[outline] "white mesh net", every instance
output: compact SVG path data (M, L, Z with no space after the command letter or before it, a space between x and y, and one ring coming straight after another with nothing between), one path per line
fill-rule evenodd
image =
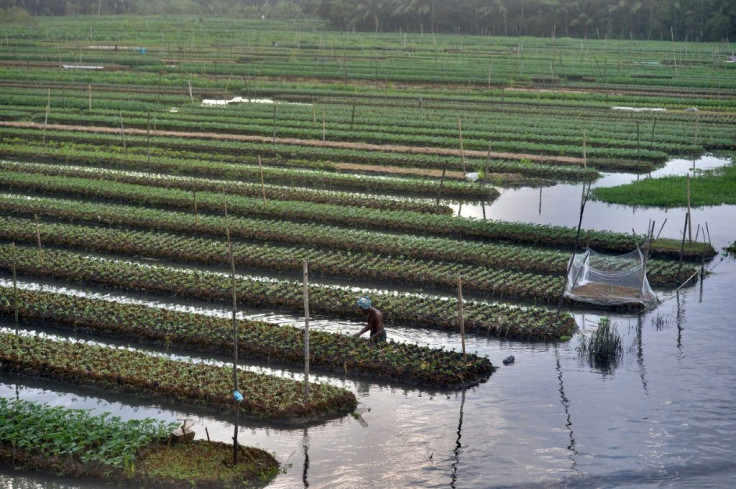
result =
M573 255L564 295L573 300L590 303L601 306L635 305L640 304L646 307L657 303L658 301L647 280L643 255L638 249L626 254L613 256L600 254L588 248L586 252Z

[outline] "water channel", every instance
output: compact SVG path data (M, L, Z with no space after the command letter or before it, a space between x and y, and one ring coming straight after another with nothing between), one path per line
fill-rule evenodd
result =
M678 291L657 291L663 302L654 310L640 316L609 315L624 339L624 359L612 371L600 372L581 359L576 349L583 336L594 329L600 313L575 313L581 332L568 342L539 344L477 337L468 337L468 349L488 356L499 368L485 384L459 392L440 392L319 374L313 379L344 386L357 394L363 414L358 420L350 416L309 428L285 429L246 423L239 436L240 442L273 452L286 469L269 488L335 488L644 487L731 487L736 479L736 408L736 342L734 338L736 259L720 254L707 266L711 274L703 281ZM159 419L194 418L200 438L206 426L212 438L228 442L233 433L229 416L188 411L171 404L153 404L144 399L12 377L0 374L0 395L114 413L124 418L151 416ZM541 189L504 190L500 199L484 209L488 218L577 226L582 186L560 185ZM587 202L582 228L644 233L651 218L659 225L668 219L661 236L677 237L684 221L684 209L659 210ZM736 238L736 206L693 209L693 224L708 225L711 241L718 251ZM5 470L0 472L0 488L98 488L98 484ZM460 349L458 336L429 330L389 328L390 339ZM665 171L680 172L694 165L700 168L722 164L718 159L705 157L695 162L672 162ZM334 331L355 331L359 323L318 321L311 324ZM257 368L279 375L299 377L298 369L252 364ZM637 176L607 175L595 185L608 185ZM464 206L459 212L481 218L481 206ZM513 353L517 363L503 367L500 360ZM283 321L300 322L299 318L278 317Z

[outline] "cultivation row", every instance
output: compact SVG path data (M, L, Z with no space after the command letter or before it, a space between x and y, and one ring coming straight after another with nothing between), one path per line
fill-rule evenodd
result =
M426 135L411 133L402 134L393 126L385 126L379 129L363 131L357 134L347 128L330 128L326 135L328 141L366 142L376 144L427 146L446 148L458 148L458 135ZM521 136L515 141L509 140L507 136L502 139L497 139L491 134L463 134L463 140L466 149L485 151L491 143L496 151L501 151L534 154L552 154L562 156L583 157L582 134L572 142L553 143L542 141L529 141L528 137ZM221 123L193 118L190 122L181 119L167 120L158 119L157 130L189 132L214 132L222 134L241 134L265 137L271 137L274 129L268 125L260 125L255 121L239 119L239 122ZM47 116L41 113L34 116L33 121L42 125L47 119L49 124L95 126L119 128L120 124L119 114L97 115L61 113L57 111ZM648 149L647 145L639 148L599 145L587 147L587 155L591 158L641 159L662 162L666 159L668 153ZM280 126L276 134L278 138L295 138L307 140L320 140L323 136L323 128L300 128ZM145 115L128 113L125 118L125 127L145 130L150 122ZM700 147L692 147L690 152L695 153L700 151Z
M199 351L233 354L233 321L210 316L66 295L20 290L17 295L20 320L24 323L39 324L129 339L162 345ZM462 388L485 381L491 374L494 368L488 359L470 353L464 360L461 353L395 342L376 343L352 336L316 331L311 331L309 339L310 357L310 369L319 369L392 380L411 385L419 385L436 388ZM258 321L238 320L238 355L291 363L299 367L304 365L304 330L291 326L281 326ZM12 290L7 287L0 287L0 313L12 318L15 301Z
M230 212L252 216L248 219L237 217L230 218L232 235L246 239L268 239L268 235L255 235L249 228L253 223L253 218L301 220L317 224L341 225L376 230L386 229L406 233L453 238L466 238L510 242L543 247L560 247L572 249L576 234L576 229L556 226L468 219L397 211L374 211L366 209L335 208L331 210L325 206L325 212L318 213L318 205L296 205L292 202L271 201L264 205L260 200L212 195L210 202L212 211L216 213L227 203ZM226 226L225 218L214 215L202 215L197 218L191 213L166 212L134 206L105 205L57 198L27 198L16 195L0 195L0 210L21 215L37 214L50 217L150 228L221 236ZM633 236L620 233L583 230L580 241L601 252L628 252L635 246ZM153 191L144 188L132 201L138 204L156 202L171 208L176 205L193 209L192 193L179 192L179 199L166 199L164 195L178 192L172 190ZM653 242L651 250L653 256L680 253L679 240L658 239ZM695 242L686 245L684 256L691 259L714 256L715 252L711 245ZM90 196L84 184L80 184L81 195ZM208 196L197 195L198 206ZM639 243L644 241L644 236L636 236ZM111 196L100 188L100 195Z
M138 291L226 303L232 300L231 280L227 275L203 271L144 265L122 261L82 256L70 252L44 250L41 259L35 250L18 247L17 252L17 273L21 276L58 279L76 283ZM459 327L457 300L416 294L397 294L390 291L360 291L350 287L327 286L311 284L310 289L310 312L335 318L354 318L360 314L355 305L356 298L361 294L371 294L374 303L383 313L388 325L403 325L457 331ZM468 300L464 305L464 324L468 332L520 339L541 340L555 340L571 334L576 328L574 319L567 313L558 314L554 311L538 307L521 307ZM302 283L240 276L236 280L237 299L243 307L281 309L299 313L303 310ZM13 259L10 246L0 247L0 270L10 271Z
M0 359L3 371L82 385L129 392L151 399L170 400L181 406L200 406L223 411L234 408L232 367L223 367L201 363L189 363L127 349L91 345L84 342L54 340L31 336L0 333ZM355 396L344 389L325 384L309 383L310 400L304 402L304 383L253 372L239 371L239 389L245 399L238 406L244 415L273 423L301 424L320 419L342 416L354 410L357 404Z
M566 269L567 254L516 247L505 247L505 256L495 256L493 266L461 264L447 256L439 256L437 260L426 261L405 256L403 250L397 255L376 255L376 250L333 251L300 245L278 246L271 244L238 244L232 252L235 265L242 268L295 275L300 271L303 261L308 260L313 276L341 280L360 280L415 287L454 290L458 277L462 277L467 291L550 303L558 300ZM39 238L45 246L61 247L84 251L149 257L197 265L215 264L225 266L230 263L225 239L216 240L188 237L157 232L127 231L86 226L45 223L36 230L32 221L0 217L0 237L33 246ZM677 286L693 274L692 266L679 267L677 263L650 260L648 274L650 284ZM488 246L481 250L481 260L500 247ZM412 255L411 249L406 249L406 255Z
M591 168L582 169L579 161L549 158L549 164L533 162L520 155L521 161L496 159L494 151L490 160L487 154L482 159L469 152L464 159L460 155L420 152L427 148L414 148L415 153L354 149L329 146L305 146L293 144L265 143L219 139L215 140L177 137L173 135L144 137L132 133L126 136L126 145L123 150L120 134L47 129L46 144L42 143L44 134L35 126L28 128L6 126L2 132L6 150L12 150L7 145L14 143L31 145L40 157L47 158L55 154L69 159L73 154L85 159L123 157L128 153L136 153L136 160L127 164L153 169L165 163L178 167L176 172L187 173L203 164L196 160L204 160L212 164L210 176L222 173L237 175L240 170L235 166L221 166L224 163L256 165L259 154L266 169L275 167L338 171L340 163L351 163L375 167L393 167L458 171L463 170L484 171L487 166L490 173L517 173L530 178L552 178L564 180L593 180L600 175ZM653 163L641 161L636 167L638 171L652 171ZM142 165L139 158L146 154L146 163ZM251 175L253 170L247 169L244 176ZM177 166L175 160L183 160ZM152 158L148 162L148 152Z
M107 150L78 151L52 150L31 145L19 145L20 141L12 141L0 144L0 156L16 159L26 159L37 161L47 159L51 161L74 164L84 164L90 161L96 166L139 169L207 176L232 177L260 183L261 169L257 165L236 165L204 161L197 159L188 160L152 157L150 164L146 162L146 155L140 152L128 155L111 153ZM427 196L436 197L440 191L439 182L435 179L400 178L396 177L389 178L365 175L357 176L326 171L304 170L285 168L262 167L264 182L272 184L306 186L318 188L332 188L408 196ZM442 196L481 200L494 200L498 195L498 191L485 185L453 181L444 181L441 191Z
M284 247L262 244L258 245L238 245L234 257L236 265L252 271L284 272L296 275L305 259L309 262L311 270L315 277L335 279L343 282L358 281L382 283L389 285L454 291L458 277L462 277L466 291L494 296L551 303L558 300L564 283L564 274L543 275L444 262L430 262L405 258L374 256L368 253L337 252L298 246ZM119 255L137 255L186 263L192 265L213 263L226 266L229 262L226 241L200 240L169 235L77 227L48 226L41 238L45 244L85 251L113 253ZM37 236L30 221L14 230L5 226L0 231L1 236L31 245L36 242ZM2 224L10 224L4 218Z
M304 188L293 188L271 185L264 186L236 181L210 179L103 169L86 167L12 162L0 160L0 169L28 174L38 174L52 176L94 179L104 181L186 190L197 192L205 191L226 194L242 195L270 200L293 201L301 201L362 208L404 210L437 214L451 214L452 210L447 206L439 206L433 202L399 198L380 197L359 195L352 193Z
M403 110L360 106L357 119L348 105L337 105L331 100L324 124L316 119L316 106L310 108L286 105L248 104L239 107L199 109L188 105L173 113L154 106L121 112L119 108L87 110L88 100L86 94L80 93L77 99L65 98L62 107L52 106L49 115L50 122L92 125L118 126L123 116L127 126L144 128L152 124L155 129L199 130L309 139L318 139L325 136L332 140L354 141L370 140L387 143L402 141L409 135L419 142L428 141L442 142L441 146L458 146L458 116L454 113L422 109ZM462 117L462 134L467 148L482 149L489 144L501 150L520 151L520 144L532 143L548 145L550 155L565 146L582 146L581 126L593 125L586 138L590 157L603 156L602 148L627 148L641 159L660 159L665 154L699 153L704 148L696 142L692 124L694 116L681 114L678 119L663 120L656 134L651 115L642 121L642 117L618 116L608 110L573 116L569 114L547 114L530 122L519 115L470 113ZM698 116L700 139L709 148L725 148L733 140L726 126L709 124L711 115ZM0 96L0 102L17 110L26 107L43 107L46 101L46 93L34 97ZM39 116L46 122L46 114L30 114L40 123ZM639 122L644 122L638 135ZM148 115L153 110L153 119Z

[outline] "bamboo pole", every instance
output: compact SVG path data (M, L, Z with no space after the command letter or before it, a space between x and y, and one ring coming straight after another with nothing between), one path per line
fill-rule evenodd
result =
M350 128L351 132L353 130L355 113L356 106L356 102L354 98L352 106L351 122L350 124Z
M650 150L654 149L653 148L655 132L655 130L658 118L656 117L655 116L654 120L651 133L650 142Z
M274 103L273 108L273 128L272 141L275 145L276 139L276 118L277 120L276 111L276 106Z
M463 361L467 361L466 349L465 334L464 321L463 306L462 285L462 281L461 277L458 277L458 287L457 292L458 296L459 318L459 324L461 336L462 345Z
M326 139L326 135L325 116L325 110L323 106L322 111L322 140L324 143Z
M147 162L150 167L150 111L148 111L147 114Z
M485 184L486 183L488 178L490 163L491 155L491 145L489 144L486 161L485 164L484 172L484 176L483 180Z
M690 188L690 176L688 173L687 178L687 205L688 227L688 233L689 243L692 243L692 234L691 215L691 211Z
M461 123L461 119L459 116L458 118L459 140L460 144L461 156L463 167L463 174L467 173L466 172L465 158L464 154L463 143L462 132Z
M40 234L40 226L38 220L37 214L34 214L34 218L36 231L37 243L38 249L39 265L42 266L44 265L44 260Z
M679 276L682 268L685 241L686 235L689 219L689 214L686 213L685 218L685 222L682 234L681 248L680 253L678 271L677 275Z
M637 163L639 163L640 159L640 123L637 119L636 123L637 133Z
M584 128L583 135L583 168L587 170L587 132Z
M262 165L261 157L262 156L258 155L258 159L260 178L261 182L262 196L264 204L266 204L267 203L265 190L264 177Z
M303 260L303 294L305 319L304 340L304 374L305 378L304 383L304 401L305 403L309 402L309 373L310 361L309 338L309 302L308 279L308 264L307 260Z
M123 145L124 153L128 154L127 153L127 148L126 144L124 127L123 122L122 109L120 112L120 119L121 137Z
M192 192L193 196L194 212L195 221L195 225L199 225L198 216L198 208L196 194L196 190L193 189Z
M15 321L16 335L20 334L19 333L19 305L17 283L17 262L16 249L15 242L12 242L11 249L12 247L12 275L13 285L14 307L14 317Z
M234 254L232 248L232 244L230 234L229 221L227 211L227 205L225 205L226 232L228 247L228 252L231 268L232 300L232 315L233 337L233 347L234 351L233 362L233 392L238 391L238 378L237 374L238 356L238 337L236 313L237 309L236 284ZM233 440L233 465L237 464L238 443L239 417L240 410L239 401L235 398L235 407L236 417Z
M47 105L46 108L45 115L45 119L43 133L43 144L45 144L46 140L46 130L47 128L48 118L50 110L50 89L48 89Z
M448 163L446 159L442 174L440 182L438 189L438 192L436 204L438 207L440 203L441 194L442 190Z
M88 110L92 111L92 99L91 84L92 83L88 84Z

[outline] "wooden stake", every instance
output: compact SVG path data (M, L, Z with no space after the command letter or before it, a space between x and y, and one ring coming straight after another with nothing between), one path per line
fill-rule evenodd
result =
M12 247L12 276L13 284L14 306L14 314L16 331L16 335L18 335L19 323L19 305L17 285L17 262L15 242L12 242L11 249Z
M466 172L466 169L464 153L463 144L462 132L461 123L461 119L459 116L458 118L459 140L460 144L461 156L463 167L463 174L467 173Z
M272 141L275 145L276 135L276 106L274 102L273 109L273 130Z
M326 135L325 116L325 110L323 106L322 111L322 140L324 143L326 139Z
M440 182L438 189L438 192L436 205L439 206L441 194L443 186L443 184L446 172L448 163L446 159L442 174Z
M653 148L655 132L655 130L658 118L656 117L655 116L654 120L651 133L650 144L650 150L654 149Z
M266 204L266 197L264 179L261 157L262 156L258 155L258 160L260 176L261 182L262 196L264 204Z
M461 336L462 345L463 361L467 361L466 351L465 332L464 323L463 306L462 285L462 281L460 277L458 277L458 295L459 317L459 324Z
M304 401L305 403L309 402L309 373L310 361L309 338L309 302L308 279L308 264L307 260L303 260L303 294L305 319L304 340L304 374L305 378L304 383Z
M688 227L688 231L689 243L692 243L692 237L691 214L690 191L690 176L688 173L687 178L687 205Z
M91 84L88 84L88 99L89 97L88 104L88 110L92 111L92 99Z
M236 288L235 268L234 255L232 247L227 210L227 205L225 205L226 232L227 236L228 251L231 267L232 299L232 311L233 343L234 352L233 361L233 392L238 391L238 378L237 374L238 356L238 336L236 314L237 309ZM239 401L235 400L235 407L236 417L233 440L233 464L237 464L238 443L239 419L239 414L240 410Z
M127 154L127 150L125 137L125 133L123 124L123 120L122 111L120 111L120 119L121 137L125 154Z
M483 180L485 184L487 181L489 170L491 154L491 145L489 144L484 172L484 176Z
M42 245L41 243L40 230L37 214L34 214L34 217L36 232L38 249L39 265L42 266L44 265L44 259Z
M198 210L196 194L196 190L192 190L193 196L194 209L195 225L199 225L198 216Z
M147 114L147 162L150 168L150 111L148 111Z
M351 119L350 128L351 132L353 130L354 120L356 104L355 98L353 101L352 108L352 112Z
M50 89L48 89L48 94L46 110L45 115L45 119L43 133L43 144L45 144L46 138L46 131L50 109Z
M193 95L191 81L191 77L188 82L189 93L190 99L190 101L193 105Z
M639 163L640 159L640 123L637 119L636 123L637 131L637 163Z
M583 135L583 168L587 170L587 132L584 128Z
M312 104L313 110L313 123L316 124L316 106L314 102L314 100Z
M687 229L689 220L689 214L686 213L685 218L685 222L683 230L682 235L681 247L679 260L678 273L677 275L679 276L682 268L684 249L686 234Z

